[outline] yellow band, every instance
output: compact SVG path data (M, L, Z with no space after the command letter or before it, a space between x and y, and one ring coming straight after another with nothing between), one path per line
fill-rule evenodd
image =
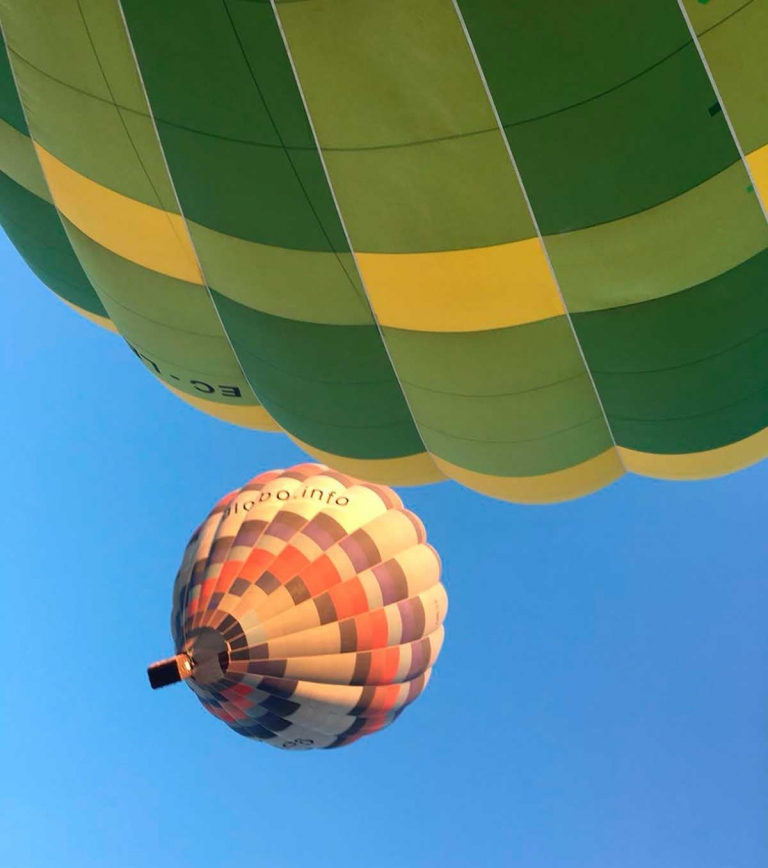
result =
M425 332L463 332L489 330L528 323L563 315L565 311L542 246L537 238L484 248L440 252L399 254L357 253L357 259L368 294L379 321L384 326Z
M192 283L200 285L204 283L182 216L142 203L107 188L83 176L60 161L41 146L35 143L39 159L55 204L61 213L87 236L123 258L154 271Z

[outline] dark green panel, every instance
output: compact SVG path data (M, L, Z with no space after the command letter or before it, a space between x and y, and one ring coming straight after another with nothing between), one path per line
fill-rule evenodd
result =
M645 0L641 3L582 0L576 4L558 0L458 0L461 10L494 95L496 106L505 123L513 125L563 111L614 89L679 50L690 41L689 32L674 0Z
M576 4L582 18L569 29L555 19L540 14L539 23L529 22L525 35L509 21L506 30L511 36L506 44L490 33L491 24L503 33L505 17L496 3L465 0L461 7L467 7L469 28L542 232L551 234L587 227L635 214L686 192L739 160L739 154L699 56L676 3L656 1L633 5L634 26L619 27L609 18L604 24L597 10L605 3ZM614 45L604 55L606 89L583 89L582 102L553 109L550 100L533 109L534 119L523 121L515 97L543 77L553 89L574 90L566 83L581 74L582 66L594 76L592 53L601 50L611 33ZM523 68L509 62L523 39L538 42L537 30L557 31L564 45L561 59L546 53ZM610 73L610 63L626 68L626 61L615 59L622 54L639 59L630 78ZM649 51L647 35L653 31L660 44L677 47L669 54ZM584 36L589 27L597 27L604 37L598 42ZM642 46L642 56L636 52L635 44Z
M206 0L125 0L123 5L165 152L185 214L191 220L242 239L291 248L313 250L348 249L295 81L269 3L211 3Z
M768 425L766 386L768 378L768 250L731 271L693 289L653 301L607 311L573 315L573 320L618 444L645 452L682 453L714 449L753 434Z
M214 291L212 295L241 365L259 400L279 424L303 441L322 450L357 458L376 459L400 457L424 452L423 447L375 326L342 326L308 323L271 316L240 304Z
M4 174L0 172L0 221L8 236L35 274L51 289L67 301L88 312L107 318L107 314L74 253L54 207L25 189Z
M762 431L768 422L768 384L764 384L762 388L751 394L704 414L678 419L657 420L631 419L612 419L613 430L618 444L644 452L667 454L684 454L703 451L729 445ZM766 353L762 353L762 361L765 366Z
M348 249L329 195L322 225L307 201L307 194L327 191L326 178L313 176L312 163L318 161L317 154L301 153L292 161L281 148L257 145L200 135L158 121L158 128L185 216L190 220L234 237L276 246L321 251ZM327 237L323 227L336 222L335 238Z
M28 135L28 127L18 95L5 44L0 31L0 117L21 132Z

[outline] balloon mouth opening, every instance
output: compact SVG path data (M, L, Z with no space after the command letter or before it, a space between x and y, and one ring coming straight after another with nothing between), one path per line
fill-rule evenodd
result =
M152 689L158 689L188 679L193 679L201 685L212 684L226 676L230 663L230 651L228 643L218 631L208 628L203 628L192 637L186 650L174 656L154 663L148 667L147 674Z

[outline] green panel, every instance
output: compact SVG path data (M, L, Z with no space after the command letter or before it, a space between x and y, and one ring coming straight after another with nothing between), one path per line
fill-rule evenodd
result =
M429 450L440 457L474 471L505 476L526 476L553 472L592 458L613 445L593 389L565 316L527 325L475 333L422 333L386 328L385 336L419 428Z
M53 203L31 139L11 125L0 119L0 170L6 174L30 192L49 203Z
M766 35L768 31L768 2L745 2L741 0L721 0L705 5L687 0L685 4L720 93L743 149L747 154L768 143L768 113L764 110L768 102L768 52L766 48Z
M691 40L674 0L644 0L640 3L582 0L570 3L556 0L457 0L479 55L499 112L506 124L514 125L565 111L615 89L679 50Z
M250 307L279 317L332 324L372 324L371 310L359 279L353 256L349 253L292 250L258 244L219 233L195 223L188 223L189 231L200 259L204 264L206 278L210 286L233 300Z
M706 281L753 257L768 247L768 226L743 163L739 162L715 177L681 196L638 215L578 231L546 237L546 245L566 303L571 312L617 307L671 294Z
M29 137L27 124L16 87L11 66L0 28L0 169L25 188L50 202L50 195L32 143Z
M278 423L303 441L328 452L359 458L395 458L424 452L423 447L375 326L342 326L305 323L277 318L245 307L217 293L213 293L214 300L248 378L256 387L259 400Z
M685 453L717 448L762 430L767 417L768 327L768 252L764 252L728 273L688 291L646 303L608 311L575 315L573 320L619 446L656 453Z
M277 246L322 251L347 249L340 227L331 235L326 230L327 224L338 223L324 177L312 172L318 162L316 154L305 152L289 155L282 149L209 136L170 126L159 120L158 125L164 150L171 169L185 216L192 221L236 237ZM323 223L310 204L324 193ZM150 82L150 92L154 105L156 98Z
M660 420L634 417L612 420L614 433L620 445L647 452L660 452L664 454L697 452L733 444L764 429L768 418L768 384L764 384L753 393L732 400L708 412L680 418ZM768 354L764 353L765 338L750 356L759 359L764 367Z
M346 251L346 242L272 10L268 3L211 4L208 0L125 0L123 5L165 151L186 216L194 222L243 239L290 248Z
M550 87L568 89L567 82L581 74L581 65L544 54L533 57L526 67L510 66L505 60L518 49L518 39L500 43L498 32L519 33L536 44L540 30L561 32L541 11L539 0L512 4L482 0L463 0L468 26L542 232L547 235L586 227L632 215L686 192L739 160L739 155L704 68L678 7L668 0L651 0L632 7L632 26L607 28L602 15L607 4L599 0L577 4L579 16L568 35L568 43L583 53L583 33L595 27L602 38L594 46L607 69L618 52L636 59L633 76L622 81L620 74L604 74L614 85L593 90L579 103L547 113L544 103L531 120L522 120L514 99L533 82L546 76ZM527 31L514 26L521 6L539 11L538 25L529 20ZM614 42L609 52L599 53L606 39ZM656 51L650 49L650 33L658 41ZM617 65L626 69L626 58Z
M252 405L257 403L243 375L205 287L188 283L151 271L120 257L99 245L65 220L68 234L76 251L111 318L123 336L142 356L150 370L175 388L222 403Z
M300 5L278 2L278 10L313 116L316 131L325 150L338 151L393 147L464 136L497 129L496 123L470 50L450 2L443 0L422 0L417 5L409 0L389 0L383 4L375 0L311 0Z
M33 138L68 166L102 185L150 205L175 212L175 198L167 174L117 4L100 0L39 0L23 4L0 0L3 24Z
M453 139L409 147L353 152L330 152L325 155L329 171L354 248L357 252L423 252L483 247L534 237L536 233L501 136L496 131L472 137Z
M0 172L0 222L14 245L36 275L51 289L65 300L88 312L104 317L108 315L90 283L74 253L54 207L25 189L4 174Z
M759 7L764 6L766 0L723 0L683 0L683 5L690 19L694 32L701 36L718 28L732 18L744 19L743 13L751 11L750 7Z
M385 4L376 0L308 0L302 3L279 3L278 10L354 250L369 252L404 252L448 250L491 245L535 236L535 231L473 57L452 4L443 0L389 0Z
M2 32L0 30L0 117L21 133L28 135L28 128L16 87Z

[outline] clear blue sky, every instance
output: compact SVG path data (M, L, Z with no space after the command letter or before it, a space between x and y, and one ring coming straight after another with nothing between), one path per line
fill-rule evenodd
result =
M368 868L519 866L523 868L756 868L768 864L768 606L766 520L768 464L715 482L681 485L630 478L579 502L535 509L494 502L453 485L401 491L408 505L421 514L442 557L451 601L445 648L424 696L392 728L341 751L289 754L240 738L206 713L183 685L153 694L144 667L172 651L168 623L172 581L188 535L218 496L264 469L303 460L286 438L242 431L188 409L157 384L120 340L79 319L36 282L3 236L0 240L1 295L3 568L0 775L0 864L9 868L194 868L364 865Z

